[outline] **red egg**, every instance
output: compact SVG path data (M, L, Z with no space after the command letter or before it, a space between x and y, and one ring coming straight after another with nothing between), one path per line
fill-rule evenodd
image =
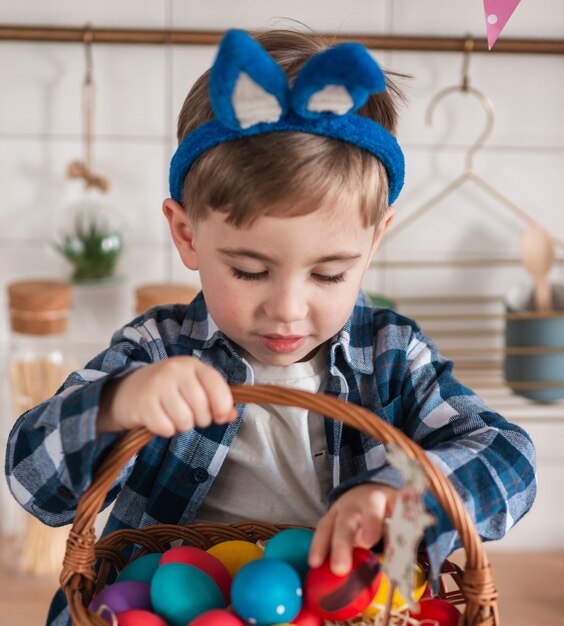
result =
M195 618L188 626L245 626L245 623L240 618L226 610L220 609L212 609L214 610L207 611Z
M439 626L458 626L461 615L460 611L456 607L445 600L439 599L430 599L419 602L419 611L410 611L408 615L420 621L427 620L435 620Z
M297 616L293 618L291 624L295 626L322 626L323 619L317 615L310 609L306 606L303 606Z
M220 560L207 552L199 548L190 546L178 546L170 549L164 552L160 560L159 565L174 563L184 563L198 568L211 577L218 586L225 600L226 605L230 605L230 589L232 580L228 570Z
M311 569L306 576L305 585L305 603L309 609L321 618L335 621L349 619L358 615L369 606L376 593L382 577L381 571L373 580L370 585L355 595L337 610L328 611L321 608L320 603L324 597L345 585L350 575L338 576L332 573L330 569L330 557L320 567ZM357 569L363 563L370 559L371 551L359 548L355 548L352 553L353 559L352 571Z
M167 623L158 615L149 611L137 609L125 611L117 614L117 626L167 626Z

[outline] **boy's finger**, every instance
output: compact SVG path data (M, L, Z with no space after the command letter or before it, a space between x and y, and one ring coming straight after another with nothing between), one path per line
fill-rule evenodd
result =
M158 401L151 406L147 408L147 416L142 418L139 423L145 426L151 432L159 436L167 438L173 437L176 433L176 427L164 409L161 402Z
M220 374L210 367L203 367L196 370L196 375L206 393L211 417L216 421L218 420L227 421L234 418L233 413L234 408L231 390L226 382Z
M216 419L214 421L219 424L229 423L230 422L235 421L238 415L237 411L235 407L232 407L230 411L224 416Z
M318 567L322 565L326 558L329 552L331 544L332 526L334 516L329 513L322 517L318 524L311 543L308 559L308 563L310 567Z
M359 528L359 523L357 518L339 516L336 521L332 537L331 548L331 564L330 568L332 573L339 576L344 576L349 572L352 566L352 551L354 544L355 537Z
M370 547L377 543L382 538L384 530L384 522L390 489L386 487L381 487L382 491L375 492L369 500L370 504L366 509L362 525L362 530L359 534L359 538L367 545L361 547Z
M179 390L185 401L192 411L194 415L194 421L199 425L207 420L211 414L209 399L209 395L199 379L193 372L185 379L178 383Z
M370 548L380 540L383 534L383 521L381 516L372 516L368 523L364 524L362 529L358 533L357 537L359 547Z
M183 432L192 428L194 424L194 415L191 408L178 390L177 394L172 392L162 397L160 401L164 411L176 428L176 432Z

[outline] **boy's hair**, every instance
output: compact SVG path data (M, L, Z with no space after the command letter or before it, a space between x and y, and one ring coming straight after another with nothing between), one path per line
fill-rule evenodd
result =
M182 192L182 203L194 224L205 218L210 210L225 213L227 222L237 227L248 225L261 215L280 216L295 216L308 214L323 206L336 206L345 198L347 206L358 204L364 227L378 223L388 206L388 181L385 169L379 160L367 151L341 140L299 132L275 132L233 140L217 145L200 156L190 169L184 181ZM317 35L287 30L274 30L254 35L254 39L260 43L285 72L291 85L302 65L313 55L329 47L323 38ZM179 115L177 136L179 144L188 133L215 117L209 99L209 70L198 78L185 100ZM356 112L377 122L395 135L397 120L397 100L403 100L403 95L387 74L387 90L370 95L365 105Z

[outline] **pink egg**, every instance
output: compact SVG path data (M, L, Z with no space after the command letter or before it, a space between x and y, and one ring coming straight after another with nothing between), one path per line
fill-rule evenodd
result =
M117 626L167 626L167 623L158 615L149 611L138 609L134 609L122 612L117 615Z
M245 623L240 618L226 610L220 609L214 609L203 613L193 620L188 626L245 626Z
M170 549L164 552L160 560L159 565L163 565L171 563L181 563L191 565L201 570L213 579L219 588L225 600L227 606L230 602L231 577L225 565L218 559L200 548L189 546L178 546Z

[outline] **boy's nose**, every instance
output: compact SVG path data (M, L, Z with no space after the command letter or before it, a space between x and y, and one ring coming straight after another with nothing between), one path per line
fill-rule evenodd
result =
M283 290L278 290L270 294L265 304L265 308L266 314L272 319L287 324L302 320L307 316L308 309L305 294L301 293L296 289L287 288Z

